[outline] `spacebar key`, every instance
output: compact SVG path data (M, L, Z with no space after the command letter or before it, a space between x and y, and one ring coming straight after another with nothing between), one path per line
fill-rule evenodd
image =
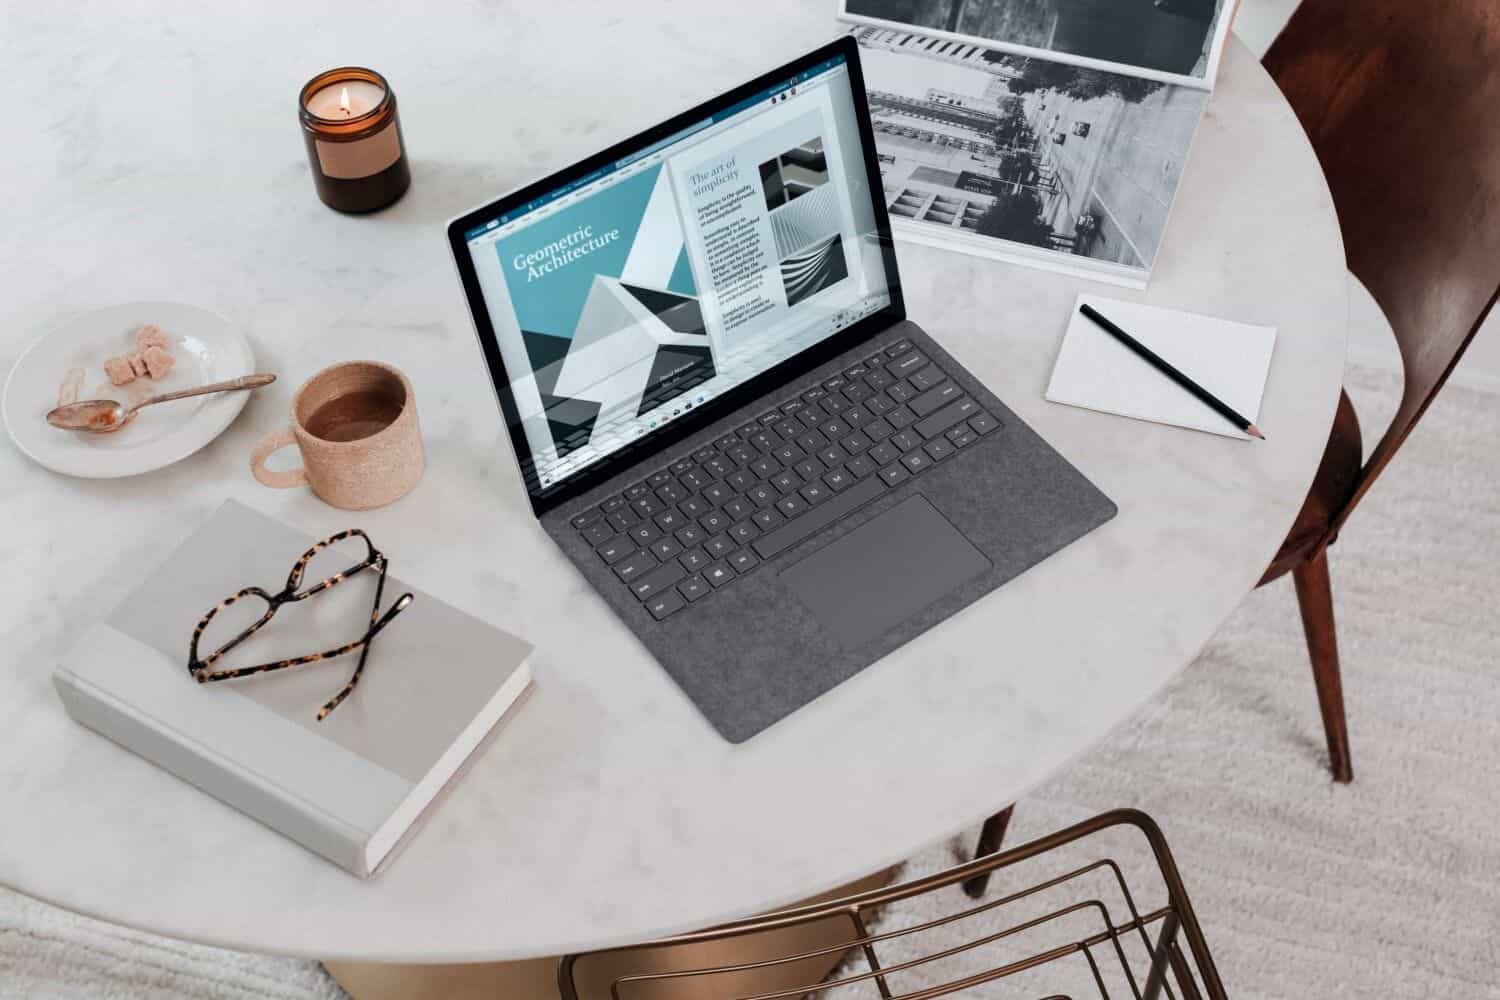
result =
M769 559L822 530L885 492L886 484L880 477L871 475L825 502L812 508L789 523L754 540L752 545L762 559Z

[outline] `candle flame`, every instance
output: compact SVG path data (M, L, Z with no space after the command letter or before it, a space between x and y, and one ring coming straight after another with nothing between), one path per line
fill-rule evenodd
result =
M350 98L349 92L346 85L341 89L340 98L340 108L346 115L351 113Z

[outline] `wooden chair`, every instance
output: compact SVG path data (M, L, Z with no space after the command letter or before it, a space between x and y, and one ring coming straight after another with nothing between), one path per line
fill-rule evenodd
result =
M643 945L565 957L558 967L558 983L563 1000L790 1000L814 994L824 1000L878 996L890 1000L925 1000L966 994L984 984L1004 981L1017 995L1061 1000L1083 996L1223 1000L1225 991L1167 844L1156 824L1141 812L1120 809L1015 848L910 882ZM960 882L1001 868L1017 888L1002 898L972 906L950 888ZM904 914L881 912L897 903L908 903Z
M1365 284L1392 324L1403 361L1405 384L1400 408L1367 462L1362 463L1359 424L1347 394L1342 395L1327 449L1306 502L1261 585L1291 571L1299 600L1335 781L1352 779L1326 549L1425 412L1485 320L1500 293L1500 63L1500 7L1491 0L1445 0L1440 4L1414 4L1406 0L1305 0L1263 61L1305 127L1325 172L1343 231L1349 270Z
M1335 540L1349 515L1405 441L1490 313L1500 291L1500 25L1500 5L1493 0L1454 0L1425 4L1402 0L1304 0L1263 61L1302 123L1325 172L1343 232L1349 270L1365 284L1393 326L1403 362L1404 392L1398 411L1367 462L1362 461L1361 428L1347 393L1341 394L1330 438L1307 498L1280 550L1260 581L1262 586L1291 572L1298 597L1335 782L1348 783L1353 777L1326 550ZM1010 808L987 821L976 853L999 849ZM974 896L985 891L982 878L966 886Z

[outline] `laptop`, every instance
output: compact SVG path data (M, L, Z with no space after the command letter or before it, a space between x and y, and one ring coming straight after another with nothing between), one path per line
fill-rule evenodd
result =
M1117 508L906 314L881 173L902 167L877 156L856 43L847 36L551 176L467 213L448 224L451 249L532 509L544 530L727 740L747 740L1109 519ZM920 165L915 170L938 202L968 176Z

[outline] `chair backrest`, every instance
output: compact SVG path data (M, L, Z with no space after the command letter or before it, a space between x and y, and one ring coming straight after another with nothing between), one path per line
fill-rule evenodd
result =
M961 994L1002 979L1020 995L1056 999L1082 996L1224 1000L1225 993L1164 836L1149 816L1120 809L1009 850L899 886L883 888L646 945L565 957L558 968L562 1000L792 1000L814 994L827 1000L856 1000L877 995L888 1000L929 1000ZM957 887L974 876L1005 869L1004 895L976 905ZM907 917L881 910L907 903Z
M1263 61L1305 127L1325 172L1343 231L1349 268L1367 287L1393 325L1406 372L1403 399L1388 432L1373 451L1351 500L1335 521L1335 531L1394 454L1437 393L1494 304L1500 281L1500 5L1495 0L1304 0Z

